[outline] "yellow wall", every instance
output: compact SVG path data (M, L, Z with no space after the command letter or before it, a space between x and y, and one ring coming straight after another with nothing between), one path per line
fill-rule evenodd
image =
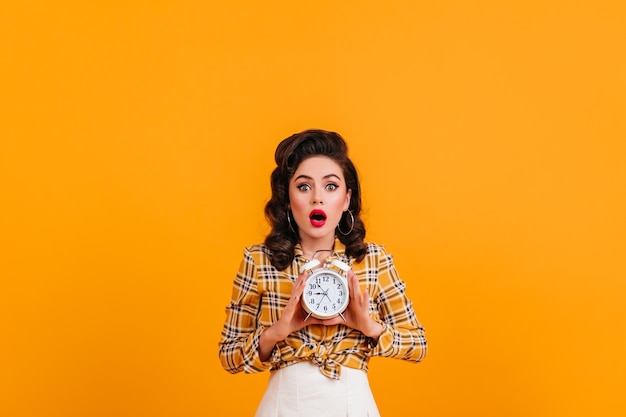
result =
M274 146L290 133L315 126L344 134L362 176L369 239L385 244L394 257L430 338L430 354L420 366L384 358L372 360L371 383L384 416L623 416L626 412L626 266L626 168L626 7L620 1L246 1L160 1L98 2L3 2L0 8L0 245L0 414L9 417L251 416L269 375L232 375L222 370L217 358L217 343L232 280L244 246L262 240L267 228L261 211L268 196Z

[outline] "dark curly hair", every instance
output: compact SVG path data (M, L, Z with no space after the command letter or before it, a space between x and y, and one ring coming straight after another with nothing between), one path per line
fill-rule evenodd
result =
M275 152L275 159L277 166L271 174L271 182L272 196L265 206L265 215L272 229L265 239L265 244L271 252L271 264L279 270L284 270L290 265L294 258L294 249L299 240L297 224L292 221L291 226L288 220L289 202L289 182L302 161L312 156L326 156L335 161L341 168L345 178L347 189L351 191L349 209L352 213L354 220L349 215L343 215L338 226L342 231L351 230L346 236L339 231L336 235L346 248L346 255L359 261L363 259L366 253L365 234L365 227L360 215L361 211L361 193L358 175L355 167L347 154L347 145L343 138L337 133L328 131L311 129L293 135L281 141Z

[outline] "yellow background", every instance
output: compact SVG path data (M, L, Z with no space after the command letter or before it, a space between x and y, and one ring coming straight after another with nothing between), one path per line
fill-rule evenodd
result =
M626 414L626 238L626 145L626 8L621 1L159 1L3 1L0 6L0 275L0 415L10 417L251 416L264 389L267 375L229 375L219 365L216 346L242 247L262 240L267 230L262 211L268 196L275 144L291 133L312 127L335 130L345 136L361 175L369 240L384 244L394 256L429 337L430 351L422 365L377 358L371 362L371 383L383 416L622 416Z

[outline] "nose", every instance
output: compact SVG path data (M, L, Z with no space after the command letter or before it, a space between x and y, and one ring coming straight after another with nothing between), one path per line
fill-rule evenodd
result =
M320 191L315 191L313 195L312 202L314 204L323 204L323 199L321 195Z

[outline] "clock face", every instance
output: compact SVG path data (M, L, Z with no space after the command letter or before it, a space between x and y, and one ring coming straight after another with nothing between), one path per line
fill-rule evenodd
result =
M334 271L329 269L318 269L311 274L307 279L306 286L302 298L302 302L304 309L314 317L322 319L326 319L334 317L343 312L347 306L349 299L347 282L346 278Z

